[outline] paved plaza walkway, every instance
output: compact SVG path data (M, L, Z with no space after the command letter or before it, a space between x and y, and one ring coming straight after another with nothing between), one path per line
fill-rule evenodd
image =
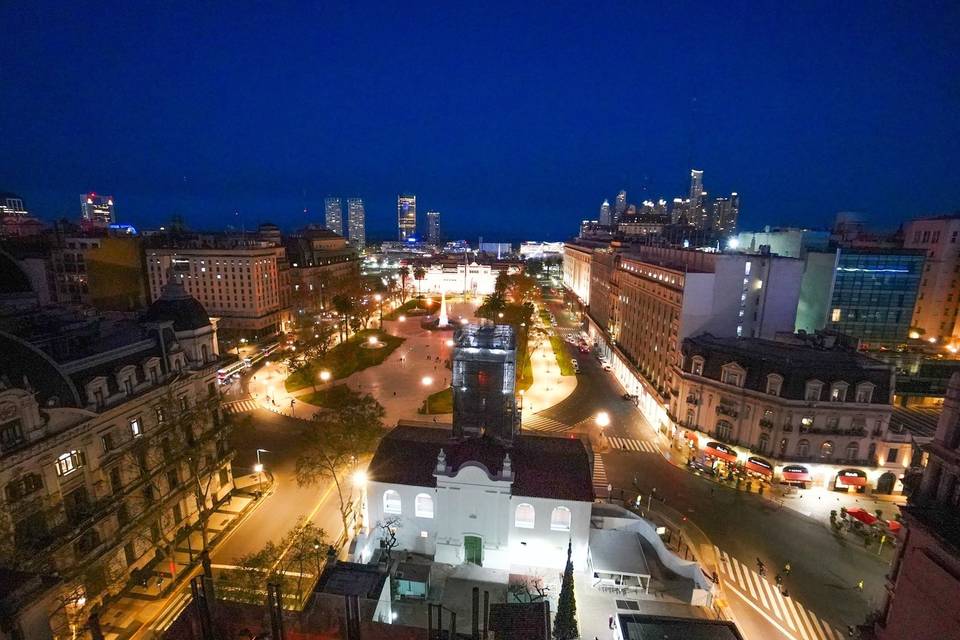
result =
M385 409L385 424L392 427L399 420L414 420L447 424L451 422L451 414L423 415L418 412L427 396L449 386L452 373L445 363L452 358L452 348L448 343L453 337L453 331L432 331L421 328L421 317L409 317L404 320L384 321L384 330L405 340L382 364L368 368L326 385L347 384L352 390L371 394ZM536 338L530 343L534 350L532 356L534 383L523 395L523 416L525 421L533 418L535 413L554 405L568 396L576 387L576 376L561 376L549 340ZM288 393L284 389L285 370L281 363L271 362L259 370L249 385L250 392L261 406L283 414L309 419L319 408L303 401L314 392L312 387ZM453 327L463 318L474 321L477 302L455 302L448 305L448 314ZM297 401L291 406L292 398Z

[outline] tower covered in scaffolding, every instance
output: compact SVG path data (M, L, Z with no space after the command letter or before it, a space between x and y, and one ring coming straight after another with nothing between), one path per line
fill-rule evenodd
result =
M486 435L510 445L518 431L519 422L516 410L515 388L516 366L516 338L513 327L509 325L498 325L487 323L465 325L456 331L453 359L453 434L456 439Z

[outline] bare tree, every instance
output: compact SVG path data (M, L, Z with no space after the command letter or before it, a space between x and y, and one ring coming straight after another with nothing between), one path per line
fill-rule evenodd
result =
M341 476L356 464L359 458L372 452L382 434L384 409L372 396L355 394L354 400L335 410L323 410L315 414L312 423L305 433L303 452L297 460L296 471L298 483L302 486L313 485L325 479L334 482L338 495L340 512L345 532L349 532L349 517L353 507L352 491Z
M376 526L381 535L381 547L385 553L387 562L391 561L392 550L398 546L399 542L396 535L402 521L401 517L397 516L391 516L377 522Z

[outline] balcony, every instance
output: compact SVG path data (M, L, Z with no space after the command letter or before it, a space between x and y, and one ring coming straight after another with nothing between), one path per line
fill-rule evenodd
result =
M716 408L716 413L719 415L723 415L729 417L734 418L738 417L738 413L737 409L724 405L718 405Z
M699 405L699 398L691 394L686 397L686 403L692 405Z
M767 430L771 430L774 428L774 424L772 420L766 419L759 419L759 426L763 429Z

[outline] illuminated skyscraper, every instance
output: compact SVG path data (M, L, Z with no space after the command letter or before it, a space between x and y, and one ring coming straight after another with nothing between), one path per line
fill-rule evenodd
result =
M114 207L114 201L112 196L100 195L92 192L80 195L82 209L81 216L83 220L98 225L108 226L116 221Z
M599 217L599 222L601 226L610 226L612 222L611 215L611 207L609 201L605 199L602 204L600 208Z
M341 198L329 197L325 199L325 225L327 229L339 235L344 236Z
M432 245L439 246L441 240L440 233L440 212L436 211L429 211L426 213L427 219L427 242Z
M618 223L623 216L627 209L627 194L625 190L621 190L616 197L614 209L614 224Z
M400 194L397 199L398 215L398 240L403 241L415 236L417 223L416 214L416 195L406 195Z
M351 198L347 200L348 214L349 242L360 252L365 248L365 209L363 199L359 198Z
M711 228L716 231L727 234L733 233L736 227L739 210L739 197L737 193L732 193L728 198L720 197L716 198L712 204L711 219Z
M696 209L702 204L703 184L703 171L701 170L691 169L691 180L689 197L691 208Z

